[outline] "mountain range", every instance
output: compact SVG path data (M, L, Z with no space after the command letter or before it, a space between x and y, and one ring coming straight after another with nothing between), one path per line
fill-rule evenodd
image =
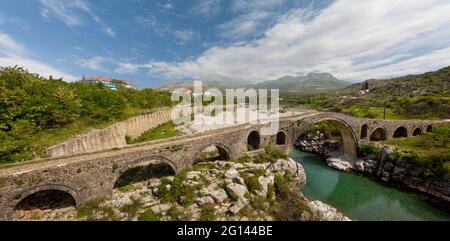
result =
M229 88L233 89L242 88L267 89L278 89L282 92L311 93L323 92L325 91L343 89L351 84L351 83L337 79L332 75L328 73L310 73L305 76L285 76L275 80L264 81L254 84L244 84L240 82L226 81L222 82L216 81L203 81L203 89L205 90L209 88L215 88L222 90ZM159 87L160 90L171 90L182 87L189 88L193 88L193 82L175 81L177 82L172 82Z

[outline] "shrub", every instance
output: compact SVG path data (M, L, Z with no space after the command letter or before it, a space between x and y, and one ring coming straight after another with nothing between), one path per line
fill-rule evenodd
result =
M138 221L159 221L161 217L158 214L154 213L150 208L148 209L147 209L142 213L138 216Z
M216 220L215 209L213 205L206 205L201 208L201 214L199 218L200 221L214 221Z
M262 190L262 187L258 180L258 177L260 176L255 175L250 177L251 176L244 177L244 181L249 191L252 192L259 190Z

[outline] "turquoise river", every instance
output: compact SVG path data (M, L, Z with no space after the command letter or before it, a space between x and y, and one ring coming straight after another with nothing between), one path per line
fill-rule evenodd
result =
M301 191L311 200L319 200L334 207L353 220L372 220L376 221L381 220L427 220L431 221L446 220L450 220L450 214L433 206L426 201L424 196L407 192L387 186L363 176L353 173L341 172L330 168L323 162L319 156L303 152L293 149L290 155L293 159L302 164L306 172L307 178L307 184Z

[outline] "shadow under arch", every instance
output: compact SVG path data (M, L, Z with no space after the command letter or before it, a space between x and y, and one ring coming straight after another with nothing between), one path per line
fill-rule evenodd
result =
M15 210L29 210L30 207L41 209L55 209L72 206L77 206L78 202L77 197L77 191L74 189L65 185L53 184L46 184L26 190L20 194L21 198L11 202L11 207Z
M363 124L361 127L361 132L360 139L366 139L368 135L368 126L367 124Z
M114 184L114 188L118 188L129 185L135 183L145 181L154 178L159 178L165 176L175 175L177 171L175 164L168 159L163 157L157 156L150 156L148 157L140 158L135 160L120 168L119 172L116 176Z
M407 127L401 126L399 126L399 127L395 129L393 136L393 138L397 138L408 137L408 132L406 128Z
M419 128L415 128L413 132L413 136L417 136L422 134L422 129L418 127Z
M387 140L387 130L383 127L376 127L372 132L370 136L370 141L376 141L374 142L381 141Z
M285 131L279 131L276 136L276 145L285 145L287 142L287 135Z
M261 136L259 132L260 131L254 130L250 132L247 137L247 147L248 151L256 150L260 149L261 141Z
M194 154L193 163L194 164L202 162L205 162L219 160L231 160L231 155L230 150L226 145L219 143L212 143L214 144L209 144L205 145L198 149L198 151Z

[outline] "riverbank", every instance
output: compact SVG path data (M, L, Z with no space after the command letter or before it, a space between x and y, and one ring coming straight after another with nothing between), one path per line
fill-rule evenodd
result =
M342 171L353 171L359 173L383 183L394 187L416 192L426 195L431 202L443 209L450 210L450 178L449 174L445 172L435 173L430 173L426 166L418 164L407 155L403 155L400 151L391 146L379 144L365 145L361 145L358 149L358 160L349 160L342 154L341 145L338 141L323 140L321 133L317 134L296 142L296 146L301 150L312 153L319 154L328 165L333 168Z
M298 162L304 167L307 178L307 183L302 189L302 193L310 200L318 200L332 206L351 219L357 221L450 221L450 213L443 210L429 203L424 195L396 188L372 178L356 172L346 172L337 170L329 167L319 155L305 152L293 148L289 156Z
M349 219L332 207L319 201L309 201L299 190L306 184L306 177L303 167L294 160L283 155L273 150L266 150L265 154L255 158L246 157L232 161L219 161L200 163L175 175L156 178L141 182L126 184L116 188L111 199L96 199L76 208L72 206L57 209L30 207L16 211L17 220L139 220L143 221L160 220L166 221L183 220L220 220L225 221L229 220L238 221L256 220L260 221L285 220L309 221L314 220L339 221Z

